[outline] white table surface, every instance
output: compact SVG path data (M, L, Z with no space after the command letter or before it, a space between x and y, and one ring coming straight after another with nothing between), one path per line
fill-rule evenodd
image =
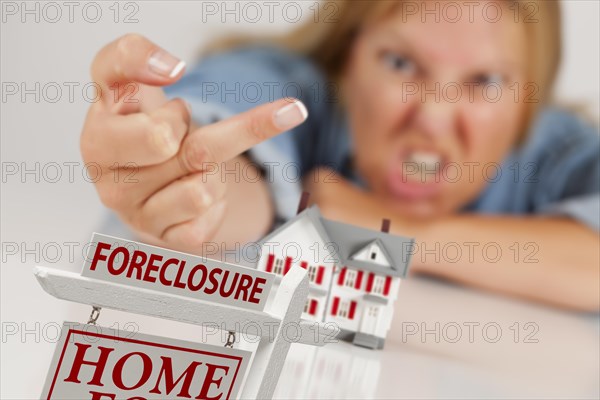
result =
M383 352L360 348L347 343L330 344L322 348L293 345L276 392L276 398L410 398L478 398L533 398L540 399L563 398L567 399L598 398L600 373L599 322L597 316L584 316L467 289L432 280L411 278L401 285L393 327ZM519 323L520 334L515 344L515 321ZM469 324L472 328L472 344L469 338ZM457 336L457 326L462 328L462 336ZM422 327L430 331L423 338ZM435 331L439 332L439 342L436 342ZM498 326L502 333L496 339ZM487 323L487 330L484 336L483 328ZM419 333L412 334L416 326Z
M600 369L599 320L597 316L585 316L536 305L428 279L412 277L402 283L396 307L395 320L383 351L360 348L344 342L329 344L322 348L293 344L276 391L275 398L385 398L392 399L475 398L563 399L598 398ZM45 293L34 279L31 269L13 265L9 267L11 284L3 283L3 300L10 300L11 304L3 303L2 370L2 399L29 399L38 398L55 345L56 329L65 320L85 322L91 307L58 300ZM104 309L98 323L105 326L129 329L133 326L141 332L190 340L198 340L201 334L196 326ZM526 343L525 334L533 332L533 328L525 329L525 323L535 324L539 330L528 339L538 343ZM519 323L519 338L515 344L515 322ZM473 327L472 344L469 339L468 323ZM17 326L18 331L8 335L6 329ZM462 328L462 336L458 337L456 327ZM503 331L496 341L497 327ZM482 331L488 323L487 337ZM422 338L423 327L429 332ZM410 328L420 331L410 335Z

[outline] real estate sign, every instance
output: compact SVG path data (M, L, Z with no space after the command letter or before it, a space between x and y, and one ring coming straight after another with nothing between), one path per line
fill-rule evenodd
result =
M223 400L236 398L244 377L251 356L250 352L234 349L177 340L88 325L65 322L47 377L41 399L80 400L113 400L117 399L142 400L175 398L180 399L194 399Z
M232 264L184 253L95 233L92 238L82 272L82 276L140 288L155 290L172 294L254 310L263 310L273 283L272 274Z

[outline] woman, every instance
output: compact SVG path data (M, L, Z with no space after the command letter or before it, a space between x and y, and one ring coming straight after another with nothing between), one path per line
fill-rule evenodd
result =
M183 77L183 62L138 35L126 35L101 50L94 61L91 73L107 95L91 108L81 137L83 159L122 172L107 174L96 184L101 200L146 242L198 253L205 242L244 243L262 237L277 220L292 217L303 185L326 217L375 228L383 216L392 219L392 233L416 237L418 252L412 257L412 270L491 290L579 310L596 311L600 308L598 294L599 169L598 138L596 130L568 113L547 106L560 56L559 7L555 1L488 1L479 9L462 9L462 18L437 17L400 1L336 1L334 19L313 22L268 46L246 46L210 55ZM535 3L535 16L526 11ZM167 91L170 102L160 86L168 86Z

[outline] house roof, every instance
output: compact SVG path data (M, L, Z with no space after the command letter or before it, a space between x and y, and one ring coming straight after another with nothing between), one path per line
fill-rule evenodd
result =
M338 260L337 264L352 268L370 271L375 273L400 277L406 276L414 243L414 239L373 230L327 219L322 216L317 205L309 207L260 240L259 244L267 242L279 233L292 225L300 218L309 218L324 242L332 242L336 244L335 254L331 255ZM390 267L364 261L350 259L355 252L376 240L391 263Z
M374 244L381 249L382 252L384 257L391 263L392 258L385 248L385 246L381 240L381 239L377 238L375 239L365 243L366 244L360 247L359 247L349 254L349 258L354 258L357 254L358 253Z

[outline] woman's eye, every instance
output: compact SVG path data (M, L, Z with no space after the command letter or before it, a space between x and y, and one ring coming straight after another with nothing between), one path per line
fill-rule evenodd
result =
M481 74L475 75L474 80L477 83L483 85L500 85L504 83L504 79L502 75L493 73L491 74Z
M416 70L416 65L409 59L405 57L393 53L385 52L382 57L384 64L389 68L395 71L401 71L407 73L414 73Z

